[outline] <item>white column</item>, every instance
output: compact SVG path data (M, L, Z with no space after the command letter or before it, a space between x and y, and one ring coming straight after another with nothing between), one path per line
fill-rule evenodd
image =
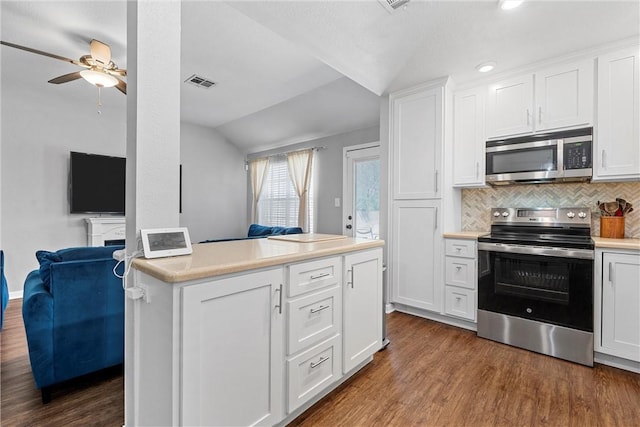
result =
M132 0L128 2L127 17L127 165L126 228L127 254L137 250L137 237L141 228L179 227L180 106L180 66L181 6L179 0ZM137 357L137 344L142 337L136 336L136 303L127 299L125 310L125 426L139 425L135 407L140 398L137 394L136 387L140 362ZM127 288L134 284L131 273L127 279Z

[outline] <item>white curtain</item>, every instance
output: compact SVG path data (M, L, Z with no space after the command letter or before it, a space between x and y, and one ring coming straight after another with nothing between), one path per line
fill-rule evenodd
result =
M249 165L251 177L252 195L253 198L251 219L252 223L257 223L257 218L258 214L257 209L258 203L262 189L267 173L269 162L269 158L260 158L249 161Z
M309 149L288 153L287 158L289 173L299 199L298 226L306 232L308 228L307 220L308 216L307 208L308 204L308 194L311 181L311 173L314 149Z

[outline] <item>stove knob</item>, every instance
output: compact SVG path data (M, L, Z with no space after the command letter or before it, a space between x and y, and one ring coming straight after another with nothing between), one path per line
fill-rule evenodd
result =
M504 211L503 213L502 211L502 216L506 218L507 217L509 216L509 212L508 211Z
M581 212L578 213L578 217L583 219L587 217L587 214L586 213L581 211Z
M500 213L497 211L496 210L493 214L494 217L500 217Z
M567 217L572 218L576 217L575 216L575 213L571 211L570 211L566 213Z

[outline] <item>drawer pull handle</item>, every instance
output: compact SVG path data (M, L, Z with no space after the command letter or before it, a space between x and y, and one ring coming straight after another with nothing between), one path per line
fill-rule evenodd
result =
M282 314L282 297L283 285L281 284L280 283L279 288L276 289L276 293L277 291L279 295L279 301L277 305L274 307L278 308L279 315L280 314Z
M460 271L462 267L460 266L456 266L456 270L459 271Z
M321 357L318 362L311 362L310 364L310 368L314 368L329 360L331 358L327 356L328 357Z
M315 308L310 309L310 313L317 313L323 310L330 308L331 307L327 305L327 306L320 305L319 307L314 309Z
M321 273L323 274L313 275L310 278L310 280L314 280L322 278L329 276L330 276L330 273Z
M460 252L462 249L462 247L456 247L456 251Z

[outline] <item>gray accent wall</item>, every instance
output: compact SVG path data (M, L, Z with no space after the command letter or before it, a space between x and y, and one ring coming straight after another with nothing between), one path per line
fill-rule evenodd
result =
M342 234L342 210L343 148L349 146L380 141L380 126L375 126L342 134L326 137L267 151L258 152L247 155L247 159L256 158L313 147L319 148L314 157L316 208L316 226L315 233ZM248 220L250 223L251 190L250 183L247 177L247 192ZM335 198L341 198L341 207L335 207Z
M246 208L247 188L245 184L247 173L244 166L244 154L235 146L230 143L216 130L198 125L182 122L181 127L182 200L182 212L180 216L180 225L188 228L192 242L198 242L203 240L245 236L247 231L245 220L247 216Z

